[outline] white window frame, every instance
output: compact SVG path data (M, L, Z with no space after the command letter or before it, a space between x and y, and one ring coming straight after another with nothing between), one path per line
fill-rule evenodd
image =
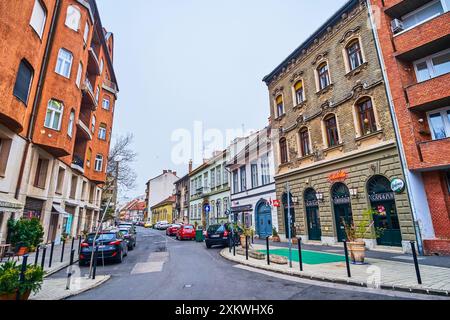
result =
M52 99L53 100L49 100L47 107L46 116L44 120L44 127L54 130L58 131L61 129L62 117L63 117L64 107L63 103ZM60 113L60 118L59 116L58 124L56 128L52 127L53 122L54 124L55 115L56 113ZM50 105L54 102L60 105L61 109L61 110L56 109L53 105ZM50 123L48 126L46 125L49 112L50 111L51 111L49 123Z
M97 154L95 160L94 166L94 170L97 172L102 172L103 164L103 155L99 154Z
M110 98L106 96L104 98L103 96L102 107L105 110L110 110ZM107 102L107 107L105 107L105 102Z
M105 124L104 126L100 125L99 128L98 134L98 138L101 140L106 140L107 132L107 128Z
M81 12L79 8L73 5L69 5L66 11L66 14L65 25L69 28L77 32L78 32L79 28L80 28L81 16ZM74 10L74 13L77 12L79 16L78 17L77 26L69 24L68 17L69 19L69 12L70 10Z
M92 133L95 133L96 120L96 116L94 114L92 117L91 125L91 129Z
M446 73L438 75L435 72L434 66L432 62L433 59L439 56L444 55L448 53L450 53L450 49L446 49L446 50L441 51L416 61L414 61L414 69L417 81L417 83L419 83L427 81L445 74L448 74ZM427 64L427 68L429 73L430 73L430 78L428 79L423 80L419 80L419 76L418 65L425 62Z
M35 2L30 20L30 25L36 32L41 39L42 39L43 31L44 31L47 17L47 11L45 7L43 5L40 0L35 0ZM39 8L42 10L43 16L43 20L35 21L38 17L36 16L38 13L36 10ZM36 25L39 24L41 25Z
M73 60L73 55L70 51L63 48L60 48L58 55L56 64L55 68L55 72L60 75L66 78L70 79L71 72ZM64 52L70 54L70 59L67 59L61 56L62 52ZM64 74L63 69L64 71L64 66L68 64L69 65L68 70L68 75Z
M104 62L103 57L100 61L100 67L99 65L100 69L100 75L102 75L104 67Z
M82 62L79 62L79 65L77 73L76 84L79 89L81 85L81 84L83 69L83 67Z
M432 137L433 140L440 140L448 138L450 138L450 120L448 117L447 112L450 111L450 106L447 107L427 112L427 118L430 130ZM444 126L446 133L446 138L438 139L435 136L434 131L432 128L430 115L440 113L442 118L443 118Z
M86 22L84 32L83 39L85 44L87 45L90 29L89 24L90 23Z
M69 116L68 132L68 136L72 138L73 136L73 131L75 119L75 112L72 110Z

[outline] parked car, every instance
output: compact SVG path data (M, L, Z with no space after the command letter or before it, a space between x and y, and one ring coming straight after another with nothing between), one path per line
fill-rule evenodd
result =
M133 231L135 233L136 233L136 229L135 226L128 224L119 224L118 228L121 229L129 229Z
M98 254L97 259L112 260L120 263L123 261L123 257L128 254L128 244L125 240L122 233L118 231L104 231L106 232L99 233L95 242L98 247ZM93 246L94 238L96 233L90 233L86 238L81 244L80 252L79 257L79 265L82 266L87 264L90 262L92 253L94 251Z
M166 235L169 236L176 236L177 232L181 227L181 224L171 224L166 230Z
M148 222L144 224L144 228L152 228L153 226L153 224L149 222Z
M120 232L122 233L124 238L128 245L128 250L133 250L136 246L136 232L133 231L132 228L120 228L119 231Z
M159 221L158 223L157 221L156 228L158 230L165 230L170 226L168 222L169 221Z
M195 231L195 227L192 225L182 225L178 230L176 234L176 239L179 240L194 240L196 232Z
M229 246L231 237L232 237L232 233L233 225L229 223L225 223L223 224L218 224L210 225L206 231L205 236L205 243L207 248L211 248L213 246ZM235 243L238 244L240 243L240 234L244 231L240 228L235 229L234 237Z

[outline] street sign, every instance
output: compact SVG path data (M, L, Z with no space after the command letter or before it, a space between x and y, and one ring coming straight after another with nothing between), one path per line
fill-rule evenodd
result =
M399 178L396 178L391 181L391 187L392 191L398 194L404 192L406 186L404 180L403 180Z
M205 212L208 213L211 211L211 208L209 204L206 204L204 207Z

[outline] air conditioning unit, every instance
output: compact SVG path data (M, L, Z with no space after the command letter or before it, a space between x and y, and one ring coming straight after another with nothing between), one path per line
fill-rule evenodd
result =
M391 22L391 27L394 34L400 32L404 30L403 22L399 19L393 19Z

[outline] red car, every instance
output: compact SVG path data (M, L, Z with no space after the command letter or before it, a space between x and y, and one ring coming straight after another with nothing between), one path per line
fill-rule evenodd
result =
M176 236L177 232L181 227L181 225L179 224L171 224L166 230L166 235L169 236Z
M177 231L176 238L178 240L195 240L195 229L193 225L184 225Z

